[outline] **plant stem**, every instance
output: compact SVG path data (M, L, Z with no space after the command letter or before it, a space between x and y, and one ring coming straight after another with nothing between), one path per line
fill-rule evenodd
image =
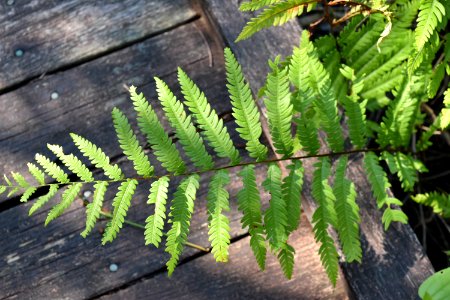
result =
M187 242L184 244L188 247L192 248L197 249L204 252L210 252L210 249L193 243ZM132 227L145 230L145 226L136 222L124 219L124 223ZM102 211L100 211L100 215L101 215L108 218L113 218L113 215L110 213ZM165 236L168 236L166 235L168 234L164 233Z

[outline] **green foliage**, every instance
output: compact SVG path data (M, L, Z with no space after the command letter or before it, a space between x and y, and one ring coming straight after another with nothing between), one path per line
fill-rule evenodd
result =
M154 204L154 214L149 216L146 220L145 233L145 245L152 244L156 247L159 247L163 233L164 221L166 218L166 205L169 182L169 178L166 176L164 176L152 183L149 196L147 203L150 204Z
M296 160L286 167L290 170L288 177L287 175L283 180L282 189L282 198L285 199L286 205L287 215L286 230L288 235L294 231L298 228L300 222L301 204L301 197L298 196L302 194L301 193L303 184L303 179L304 169L301 160Z
M421 0L420 3L419 13L417 21L417 26L415 32L415 44L418 51L422 50L425 44L430 38L434 31L438 25L443 19L446 13L445 8L440 1L436 0Z
M86 206L86 225L85 230L81 234L85 239L90 232L91 232L95 225L100 215L104 199L105 194L108 186L108 182L104 181L103 182L99 182L94 185L94 189L95 189L92 202Z
M420 287L418 292L421 299L426 300L443 300L447 299L450 292L450 267L445 269L437 272L422 283Z
M75 183L68 186L68 187L63 194L61 202L52 208L49 213L45 221L45 225L47 225L52 221L61 215L72 203L75 199L79 192L82 186L82 183Z
M414 201L420 204L431 207L434 213L438 214L445 218L450 218L450 195L445 194L436 192L430 192L432 193L417 194L411 197Z

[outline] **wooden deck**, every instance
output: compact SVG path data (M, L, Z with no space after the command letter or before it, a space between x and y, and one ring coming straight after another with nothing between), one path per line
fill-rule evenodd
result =
M25 173L27 161L32 161L35 153L46 153L46 143L61 144L67 152L75 150L69 136L69 132L75 132L95 142L131 175L131 167L120 154L110 116L111 109L116 105L129 116L133 116L132 106L124 87L133 84L153 102L155 98L154 76L160 77L172 87L176 88L176 67L181 66L204 91L219 115L229 122L231 110L225 86L223 51L225 44L231 47L243 65L254 92L261 86L267 69L266 60L278 53L288 55L298 40L299 26L295 23L265 32L236 46L233 41L246 19L237 11L238 1L194 1L184 0L156 1L135 0L129 1L21 1L17 0L10 5L4 0L0 5L0 82L0 174L15 171ZM21 205L17 197L12 199L0 198L0 299L140 299L344 299L354 296L363 299L412 299L419 284L433 269L409 227L397 224L386 234L380 227L380 217L367 190L367 183L362 177L360 158L355 157L351 173L361 193L363 223L362 236L366 252L362 265L342 265L343 275L335 289L331 286L321 266L308 217L314 205L311 197L305 192L305 209L300 228L290 239L296 250L296 270L292 280L286 281L275 258L269 257L266 272L259 272L249 246L247 233L241 228L240 217L234 197L241 183L234 183L230 188L231 200L230 224L232 237L230 263L215 264L211 254L187 248L172 278L167 278L165 264L168 257L163 250L144 246L143 231L126 226L112 244L101 246L101 231L106 222L100 222L89 238L83 239L79 234L84 228L85 217L82 199L78 199L63 216L44 228L43 224L49 207L30 217L26 216L33 201ZM189 241L208 247L205 191L204 187L196 203ZM152 211L146 203L148 185L143 184L136 193L128 215L129 219L142 223ZM238 135L233 129L231 134L239 147ZM109 270L111 263L118 266L116 273ZM264 169L260 166L257 173L261 176Z

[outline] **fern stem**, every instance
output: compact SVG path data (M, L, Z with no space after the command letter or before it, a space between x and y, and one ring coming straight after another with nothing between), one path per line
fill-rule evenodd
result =
M185 245L185 246L199 250L205 252L209 253L210 251L210 249L190 242L186 242ZM140 229L145 230L145 226L136 222L124 219L124 223L132 227ZM110 219L114 216L111 213L100 211L100 215ZM165 232L164 235L167 235Z

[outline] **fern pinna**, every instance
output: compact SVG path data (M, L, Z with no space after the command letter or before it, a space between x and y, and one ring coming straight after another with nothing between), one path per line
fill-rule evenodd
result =
M66 154L59 145L47 145L59 162L37 153L34 163L28 163L29 172L36 182L31 184L22 174L12 173L0 187L0 193L7 192L9 196L22 191L21 201L26 202L39 190L44 192L34 203L30 210L30 216L63 189L61 201L50 210L46 224L60 216L73 202L84 185L91 184L95 189L92 201L86 205L86 229L81 233L84 238L90 233L101 215L106 192L113 183L120 184L113 200L111 218L103 235L102 243L112 242L124 224L136 188L143 181L151 181L147 204L154 206L154 213L146 219L144 238L146 244L159 247L165 238L165 250L170 256L167 265L169 275L173 274L187 240L200 178L209 179L207 196L208 232L211 250L217 262L227 262L230 243L229 202L236 198L242 215L241 226L249 231L251 248L259 266L263 271L268 253L276 255L286 278L292 278L296 250L289 243L289 235L299 227L304 170L301 158L316 159L312 180L312 195L317 204L312 220L315 237L320 246L320 258L332 283L337 283L339 254L332 231L336 232L346 261L361 261L363 256L359 236L359 211L356 188L346 175L350 155L354 152L364 153L364 166L379 208L383 210L382 221L387 229L393 221L406 222L408 217L399 209L402 202L388 195L389 181L379 161L384 160L392 173L396 173L406 189L412 189L417 180L417 172L426 170L414 156L400 152L408 146L420 115L419 107L422 100L437 88L414 84L418 82L431 82L437 77L431 68L432 60L419 54L423 47L433 47L428 43L444 14L437 0L432 5L400 2L398 9L404 14L392 20L390 35L384 34L388 20L376 15L354 17L337 36L329 35L312 41L308 31L303 31L300 46L295 48L292 55L284 61L279 58L269 62L271 70L262 89L269 130L268 138L273 142L272 158L267 145L261 142L263 131L258 108L238 62L229 48L225 49L226 78L236 130L245 142L245 150L237 151L225 124L208 102L206 96L182 69L178 69L178 78L184 100L178 99L165 82L155 77L158 99L168 122L174 132L174 139L168 135L152 106L134 86L128 88L137 117L137 126L149 145L154 156L166 173L154 174L155 169L126 115L115 107L112 112L113 123L122 152L133 164L136 176L129 177L95 144L76 134L71 134L74 144L95 168L102 170L107 179L95 179L93 173L75 154ZM238 38L243 39L264 28L281 24L301 13L313 2L300 0L244 2L242 10L256 10L266 7L260 15L251 20ZM228 193L229 168L237 168L242 187L236 195ZM385 106L386 112L379 127L366 120L366 112ZM262 182L256 181L255 164L267 164L267 172ZM263 188L271 196L269 207L263 210L260 192ZM420 10L418 26L414 33L410 28L417 10ZM436 127L448 126L448 114L442 114ZM173 195L169 195L169 187L176 184L175 176L182 178ZM215 156L225 159L230 165L215 165ZM369 142L379 143L380 148L369 152ZM418 201L433 203L429 196L417 196ZM327 153L342 156L333 162ZM425 134L421 146L426 147L428 141ZM251 162L242 162L242 157L251 157ZM424 18L431 10L435 17ZM348 128L348 135L343 129L343 121ZM71 177L61 166L70 170ZM165 224L171 225L166 233ZM279 166L281 160L286 168Z

